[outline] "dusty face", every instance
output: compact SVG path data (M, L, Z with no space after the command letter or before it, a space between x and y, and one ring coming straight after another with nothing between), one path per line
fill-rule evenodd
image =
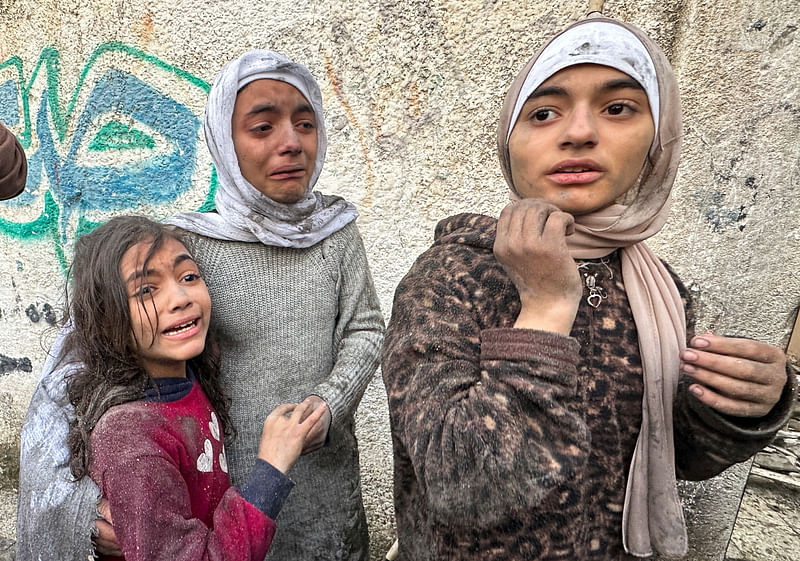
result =
M317 151L317 123L311 104L294 86L284 82L268 79L259 79L245 86L237 95L232 118L232 133L234 146L241 172L244 178L263 194L277 202L288 204L296 202L303 196L309 184L314 168Z
M543 199L574 215L586 214L611 205L634 185L643 167L654 136L654 126L647 95L638 83L625 73L609 67L582 63L557 72L536 89L523 106L509 140L512 181L521 197Z
M184 377L186 361L197 356L203 351L209 324L211 305L208 291L195 263L184 246L176 240L168 238L149 260L146 271L142 270L143 261L151 246L149 242L138 243L127 250L120 264L120 273L128 294L133 336L142 365L151 377Z

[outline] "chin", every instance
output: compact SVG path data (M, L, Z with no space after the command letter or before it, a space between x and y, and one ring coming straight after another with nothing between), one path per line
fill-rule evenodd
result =
M293 204L299 201L305 195L305 187L300 187L302 188L288 190L284 189L278 191L271 194L265 193L264 194L271 199L276 202L284 204Z

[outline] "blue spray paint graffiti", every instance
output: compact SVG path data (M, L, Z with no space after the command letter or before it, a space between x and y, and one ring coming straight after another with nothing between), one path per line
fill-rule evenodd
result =
M192 189L202 189L205 200L200 210L212 209L216 178L210 162L199 162L197 140L201 122L199 114L209 87L205 81L130 46L114 42L100 45L87 61L65 111L59 101L59 54L54 48L44 49L29 79L25 82L21 58L13 57L0 64L0 72L13 72L14 76L4 82L0 76L0 120L15 130L29 157L28 181L24 194L0 206L0 234L30 240L52 239L62 268L66 266L65 249L74 238L97 225L90 217L94 211L112 213L136 211L142 205L168 205ZM192 97L194 110L173 95L153 86L159 76L177 84L180 95ZM28 100L41 93L35 120L31 118ZM26 216L39 215L27 222L15 220L22 210ZM37 78L42 68L46 79L45 88ZM198 175L206 178L204 184L197 185ZM69 224L77 224L74 233L69 232Z

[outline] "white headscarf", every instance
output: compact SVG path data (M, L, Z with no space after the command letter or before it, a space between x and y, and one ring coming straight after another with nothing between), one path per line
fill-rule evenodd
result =
M187 230L217 239L264 243L273 246L304 248L314 245L342 228L357 217L358 213L353 205L340 197L326 196L312 190L323 167L327 145L320 88L306 68L275 52L264 50L254 50L243 54L223 67L211 88L206 106L204 130L207 144L217 171L219 184L215 197L216 213L187 212L177 215L165 221ZM313 108L317 124L317 152L314 169L305 193L298 202L287 204L276 202L258 191L242 176L233 142L231 121L237 94L244 86L258 79L271 79L285 82L297 88Z

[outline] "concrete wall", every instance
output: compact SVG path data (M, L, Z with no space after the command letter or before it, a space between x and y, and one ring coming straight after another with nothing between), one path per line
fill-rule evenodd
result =
M416 256L429 245L436 220L459 211L498 213L508 199L495 154L494 132L500 104L509 81L546 37L584 14L587 1L367 0L356 3L321 0L224 1L182 0L1 0L0 5L0 119L18 135L31 161L25 194L0 206L0 536L13 539L14 479L17 434L49 340L48 329L60 316L62 278L75 239L84 229L115 214L135 212L158 217L203 206L215 180L201 130L202 109L209 84L222 64L248 48L271 48L307 65L323 87L330 147L318 188L345 196L359 206L361 228L386 316L390 313L393 290ZM668 54L678 73L684 105L686 136L672 219L652 245L673 264L698 297L701 327L780 342L800 290L800 255L794 250L800 237L800 203L795 195L800 181L800 95L797 69L800 62L800 4L792 0L733 0L723 3L694 0L606 1L606 13L638 24L653 35ZM391 458L384 390L378 378L370 387L358 412L364 483L375 552L386 549L392 540Z

